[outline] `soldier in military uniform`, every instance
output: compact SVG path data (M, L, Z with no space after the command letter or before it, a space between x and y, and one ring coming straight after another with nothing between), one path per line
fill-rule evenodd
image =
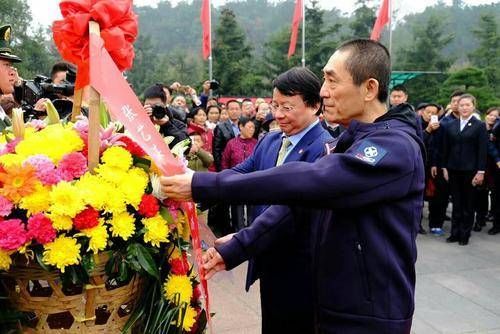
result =
M11 25L0 26L0 94L11 94L14 90L14 85L17 78L17 70L11 65L14 63L21 62L20 58L12 53L12 51L9 46L10 45ZM1 106L0 107L0 131L3 131L7 127L11 125L11 121Z

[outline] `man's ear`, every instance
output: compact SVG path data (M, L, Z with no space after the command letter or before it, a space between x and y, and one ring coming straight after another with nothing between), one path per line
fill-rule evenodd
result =
M365 83L365 101L368 102L377 99L379 91L379 81L373 78L369 78Z

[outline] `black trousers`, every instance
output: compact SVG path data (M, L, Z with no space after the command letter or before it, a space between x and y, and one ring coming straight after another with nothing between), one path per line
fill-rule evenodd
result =
M213 206L209 208L208 216L207 219L207 223L210 227L216 236L220 237L228 234L233 232L230 221L229 209L229 205L221 203Z
M474 196L475 200L474 211L475 209L475 223L482 224L486 223L486 218L488 213L489 203L489 190L487 186L483 184L482 186L476 187Z
M429 228L442 228L445 218L449 200L449 183L444 179L442 173L442 171L439 167L438 174L434 180L435 187L435 195L428 199L429 207Z
M459 171L449 170L449 180L453 206L451 236L465 241L469 239L474 219L474 207L475 201L474 199L475 189L472 185L472 180L475 174L475 171Z

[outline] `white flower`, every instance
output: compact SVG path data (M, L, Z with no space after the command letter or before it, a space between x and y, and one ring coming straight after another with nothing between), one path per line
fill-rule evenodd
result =
M168 197L163 193L161 186L160 179L160 177L156 174L152 173L150 176L150 179L152 187L152 195L161 201L162 201Z

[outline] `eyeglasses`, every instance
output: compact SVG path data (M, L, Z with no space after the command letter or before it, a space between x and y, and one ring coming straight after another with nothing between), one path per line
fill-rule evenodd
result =
M291 113L295 111L295 109L292 105L286 104L284 105L271 105L271 108L272 112L280 111L284 113Z

